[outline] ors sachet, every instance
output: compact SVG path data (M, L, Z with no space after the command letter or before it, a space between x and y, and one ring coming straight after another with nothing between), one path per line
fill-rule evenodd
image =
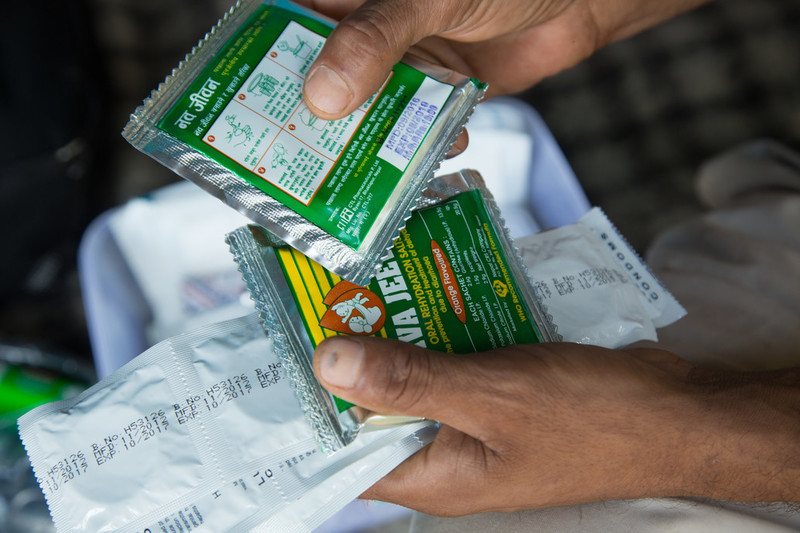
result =
M335 22L286 0L245 0L238 3L134 113L122 134L132 145L225 202L337 275L356 283L366 283L435 170L446 155L487 86L481 82L408 56L395 66L380 89L350 115L330 122L317 117L303 104L303 82Z
M414 211L373 278L366 285L357 285L338 276L297 251L274 240L258 226L241 227L226 237L253 299L278 349L307 418L324 450L333 452L349 443L363 428L396 424L408 420L371 413L331 395L317 382L312 369L313 351L322 340L333 335L370 335L396 339L434 350L453 353L473 353L510 345L552 341L558 338L551 320L534 296L532 285L501 221L496 206L477 172L468 170L435 179L425 193L420 208Z

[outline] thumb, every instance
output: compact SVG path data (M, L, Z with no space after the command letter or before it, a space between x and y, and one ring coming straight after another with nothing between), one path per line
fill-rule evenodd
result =
M415 2L411 0L370 0L343 19L330 34L325 45L309 71L303 89L306 104L315 115L327 120L338 119L353 111L379 89L388 76L392 68L402 57L409 47L424 37L437 33L446 18L442 13L452 2Z
M428 418L447 423L469 433L470 427L456 427L465 425L463 406L475 401L473 397L467 398L468 392L475 389L472 376L477 375L471 368L471 358L426 350L415 345L394 340L369 337L338 336L327 339L316 348L313 364L318 379L327 390L341 398L377 413Z

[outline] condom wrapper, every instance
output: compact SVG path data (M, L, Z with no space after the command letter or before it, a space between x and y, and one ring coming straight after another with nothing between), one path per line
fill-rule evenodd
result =
M414 211L382 265L368 285L362 286L347 282L290 247L280 245L258 226L245 226L227 235L227 240L252 297L272 336L285 341L282 354L295 390L324 451L335 451L350 442L366 423L371 427L405 421L369 413L333 396L320 386L312 371L313 349L325 338L336 335L371 335L396 339L434 350L455 353L473 353L510 345L557 340L557 333L545 310L535 298L532 287L490 195L477 172L468 170L435 179L426 191L418 209Z
M450 149L486 88L485 84L409 56L396 66L381 88L348 117L330 122L314 116L302 102L303 81L335 23L316 13L285 0L246 0L239 2L134 113L122 134L133 146L209 192L338 275L357 283L365 283L372 275L433 173Z
M544 302L564 341L615 348L643 340L657 341L657 328L665 327L686 315L686 311L655 275L599 207L594 207L575 223L514 240L528 271L538 299Z
M164 340L74 398L40 406L21 417L18 423L21 436L58 531L102 532L245 531L271 523L281 525L272 531L306 531L322 522L432 439L435 427L431 422L364 435L335 457L322 453L290 386L272 339L266 335L256 313Z

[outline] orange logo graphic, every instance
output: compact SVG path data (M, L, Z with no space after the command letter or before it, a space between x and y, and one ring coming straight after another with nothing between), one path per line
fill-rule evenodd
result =
M323 301L328 308L318 324L322 327L347 334L368 335L375 333L383 327L385 320L385 310L384 305L380 298L372 292L365 288L347 281L341 281L328 292Z
M452 270L450 262L441 246L435 240L431 240L431 248L435 262L446 298L459 322L466 323L466 313L460 288Z

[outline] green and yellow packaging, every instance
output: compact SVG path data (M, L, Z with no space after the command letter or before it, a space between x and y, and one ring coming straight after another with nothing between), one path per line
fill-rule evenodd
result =
M523 267L509 239L490 197L476 171L464 171L433 180L424 203L433 204L414 211L375 276L364 287L342 279L290 247L280 245L262 228L252 225L234 231L226 237L247 285L271 335L282 340L281 350L293 384L323 449L334 451L353 439L367 419L372 424L398 422L370 414L327 393L316 381L311 365L314 349L323 339L335 335L372 335L397 339L435 350L454 353L478 352L509 345L556 340L555 329L536 299Z

